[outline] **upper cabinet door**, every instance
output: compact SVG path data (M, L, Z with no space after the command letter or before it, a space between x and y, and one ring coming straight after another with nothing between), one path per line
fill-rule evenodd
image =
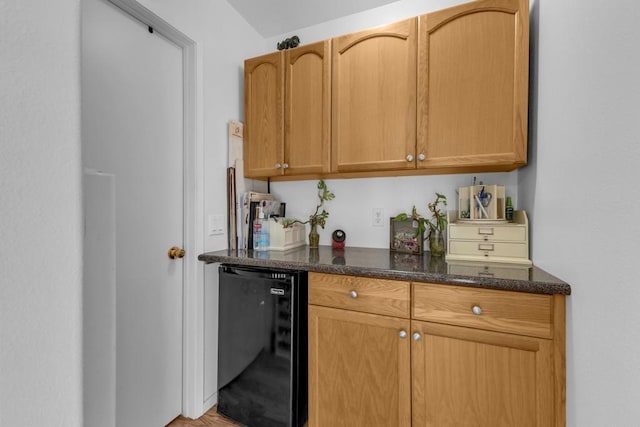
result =
M284 55L282 51L250 59L245 61L244 74L245 96L244 164L244 176L249 177L266 177L282 175L283 151L284 103L283 93L284 89Z
M417 19L413 18L376 29L350 34L333 39L332 108L332 172L363 171L373 171L415 168L416 103Z
M330 41L326 40L286 51L285 130L284 162L285 174L290 175L308 174L329 172L330 158L330 120L331 102L330 81L331 62Z
M528 0L480 0L421 16L419 24L418 106L418 156L425 159L418 162L418 167L437 168L493 167L497 170L511 170L526 164L527 134L529 19Z

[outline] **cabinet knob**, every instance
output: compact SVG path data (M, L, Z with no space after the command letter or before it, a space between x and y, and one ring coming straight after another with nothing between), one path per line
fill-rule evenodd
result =
M350 297L353 299L357 298L358 296L357 292L355 290L351 290L350 293Z
M413 155L409 154L406 157L406 161L408 162L412 162L414 159Z
M279 169L283 166L279 163L276 163L275 166L276 169Z
M414 332L412 336L414 341L416 341L416 342L421 340L422 338L421 334L418 332Z
M475 305L475 306L472 307L472 313L475 315L480 315L482 314L482 310L480 306Z
M405 339L408 335L406 331L404 330L400 330L399 335L399 336L401 339Z
M289 167L288 163L285 163L281 166L285 169L288 169Z
M421 153L418 156L418 160L420 161L424 161L426 157L425 154Z

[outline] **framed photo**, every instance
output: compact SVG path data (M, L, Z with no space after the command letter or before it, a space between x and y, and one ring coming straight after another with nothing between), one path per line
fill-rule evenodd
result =
M390 218L390 250L392 251L415 254L423 254L424 246L424 233L415 234L419 226L414 220L410 219L399 221L394 220L394 218Z

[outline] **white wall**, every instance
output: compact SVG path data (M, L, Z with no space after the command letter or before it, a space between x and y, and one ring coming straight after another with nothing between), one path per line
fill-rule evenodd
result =
M0 408L0 426L82 426L81 329L82 242L80 169L80 73L79 60L80 0L66 0L55 2L0 2Z
M514 203L517 208L517 173L488 173L471 175L442 175L409 177L326 180L327 187L335 194L335 200L325 203L324 207L329 213L325 230L319 229L321 245L331 245L331 232L337 229L343 229L347 235L346 246L388 248L390 232L389 218L403 212L410 213L414 205L423 216L430 217L426 204L435 200L435 192L446 194L448 201L448 208L457 209L456 188L472 184L473 176L487 184L505 184L507 194L513 196ZM318 202L317 193L317 180L310 181L295 181L270 184L272 192L279 200L286 202L286 217L305 220L313 213ZM382 208L385 219L384 227L372 226L373 208Z
M536 27L533 71L535 76L532 88L532 119L535 124L531 147L535 161L520 172L520 199L531 213L532 225L533 259L536 264L569 282L574 293L568 298L567 325L567 426L636 426L640 417L640 311L637 306L640 301L636 262L640 251L640 203L638 186L640 159L640 50L637 45L640 40L640 4L631 0L606 3L595 0L537 1L532 8L532 22Z
M434 0L430 1L418 0L400 0L389 4L310 27L298 29L285 34L267 39L264 53L276 50L277 42L293 35L298 35L302 44L307 44L333 37L378 26L384 25L401 20L464 3L469 0Z

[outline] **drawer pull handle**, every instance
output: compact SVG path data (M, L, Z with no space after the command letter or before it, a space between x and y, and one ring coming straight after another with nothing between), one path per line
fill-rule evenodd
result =
M494 229L492 228L479 228L478 230L478 234L483 235L493 235L494 233Z
M401 339L405 339L408 335L406 331L404 330L400 330L399 335L399 336Z
M493 251L494 251L494 245L492 244L484 244L480 243L482 244L478 244L478 250Z
M420 341L422 337L420 333L418 332L414 332L412 336L414 341Z
M477 316L481 315L482 314L482 310L480 306L478 306L476 305L472 307L472 313Z
M495 275L494 273L485 271L481 271L477 273L477 275L483 277L481 276L488 277L494 277Z
M406 157L406 161L409 162L413 162L414 159L413 155L409 154Z
M353 299L357 298L358 296L357 292L355 290L351 290L353 291L350 291L350 297Z

